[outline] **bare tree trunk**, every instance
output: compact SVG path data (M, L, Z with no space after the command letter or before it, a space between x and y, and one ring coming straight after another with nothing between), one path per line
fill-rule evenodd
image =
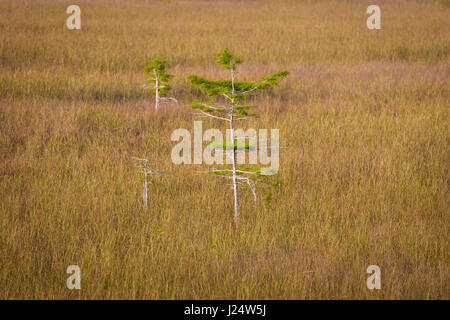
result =
M240 218L240 208L238 188L238 183L236 171L236 153L234 133L234 97L231 102L232 107L231 109L230 128L232 144L233 172L233 181L234 197L235 215L235 219L239 224ZM231 69L232 83L232 94L236 93L235 92L234 87L234 68Z
M234 197L235 215L235 219L238 223L240 220L240 205L239 201L238 184L237 176L236 171L236 152L234 140L233 118L234 117L233 113L231 114L230 129L232 142L232 146L233 150L232 149L233 169L233 181ZM233 106L232 111L232 113L234 108Z
M155 79L155 111L157 111L159 107L160 98L159 93L159 75L157 71L155 70L154 69Z

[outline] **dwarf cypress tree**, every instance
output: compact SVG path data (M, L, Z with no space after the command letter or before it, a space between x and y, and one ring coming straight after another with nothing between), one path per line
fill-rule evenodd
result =
M250 117L255 117L258 115L250 111L256 106L245 104L250 95L276 85L278 80L287 76L289 72L286 70L276 72L267 76L263 76L257 82L248 82L236 81L237 70L237 66L242 63L242 59L235 56L226 48L224 51L217 54L217 63L226 69L230 71L230 79L224 80L210 80L192 74L188 78L191 83L203 91L210 98L207 100L194 102L189 107L197 110L202 115L228 122L231 134L232 146L222 145L225 152L231 152L230 156L232 160L232 169L213 170L213 173L222 176L231 178L233 182L235 217L236 221L240 221L240 209L238 183L248 183L251 187L256 199L255 186L255 182L251 181L250 176L259 176L265 174L258 168L245 168L241 170L237 168L236 159L236 155L238 151L247 151L253 147L237 142L234 131L236 121L246 119ZM217 98L222 102L215 102Z
M149 158L147 157L144 158L132 157L133 161L134 161L136 166L139 170L139 177L141 181L143 184L143 199L144 207L147 211L148 207L148 188L151 182L151 180L150 180L153 176L160 175L166 173L165 171L161 171L155 170L150 167Z
M150 76L147 81L148 83L143 86L146 89L155 94L155 110L157 111L159 107L160 103L164 102L173 101L177 103L176 99L172 97L167 97L167 94L171 87L169 84L170 79L174 76L166 73L166 68L168 65L167 61L156 58L151 61L151 63L144 67L144 71Z

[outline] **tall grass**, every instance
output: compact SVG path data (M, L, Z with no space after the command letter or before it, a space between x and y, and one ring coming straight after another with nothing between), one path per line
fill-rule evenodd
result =
M449 96L449 8L436 1L381 1L382 31L371 31L366 28L366 1L173 1L169 4L165 1L78 1L82 11L82 31L70 31L65 28L66 1L0 1L0 298L86 299L101 298L161 299L188 298L289 299L346 298L449 298ZM208 166L175 166L170 159L172 130L179 128L193 129L193 118L182 106L168 105L155 114L151 97L139 88L145 79L144 60L157 56L171 60L177 97L183 105L199 93L189 86L185 78L190 72L216 79L226 75L214 64L216 52L227 47L244 59L239 78L251 80L282 67L292 73L281 85L257 99L261 120L247 122L248 127L279 128L282 146L278 188L273 191L272 201L254 205L251 192L243 189L241 226L233 224L232 190L218 180L195 173ZM150 187L148 212L142 207L141 186L130 156L149 156L155 168L172 172L156 178ZM372 292L366 288L366 268L373 263L382 269L382 290ZM66 289L66 268L73 263L81 266L82 289L76 292ZM204 128L216 126L218 122L204 121Z

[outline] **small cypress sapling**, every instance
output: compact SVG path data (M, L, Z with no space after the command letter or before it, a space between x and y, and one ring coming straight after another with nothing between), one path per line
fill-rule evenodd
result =
M171 88L169 82L173 75L167 74L166 69L168 65L167 61L156 58L151 61L151 63L144 67L144 71L150 76L147 82L149 82L142 87L145 89L149 89L149 91L155 94L155 110L157 111L159 107L160 103L172 101L179 103L176 99L172 97L167 97L167 93Z
M145 158L132 157L132 158L135 162L136 167L140 170L139 171L140 179L143 184L143 199L144 207L147 211L148 207L148 186L150 185L152 176L158 175L166 173L165 171L158 171L151 168L149 162L149 158L145 157Z
M278 71L267 76L263 76L257 82L248 82L236 81L237 66L242 63L242 59L235 56L226 48L223 52L219 52L217 62L224 68L230 71L230 79L224 80L210 80L194 75L188 76L189 81L204 92L215 100L202 101L197 101L188 106L197 110L200 115L209 117L225 121L229 123L232 144L231 146L223 145L221 149L225 151L232 161L232 169L213 170L214 174L232 179L233 183L234 197L235 219L238 223L240 219L240 209L238 183L245 183L250 186L256 201L256 183L259 181L253 177L260 177L268 174L260 169L247 167L241 170L237 166L236 156L239 151L248 151L255 147L237 141L234 131L236 121L247 119L258 116L250 111L256 106L244 104L249 95L276 85L278 80L287 76L289 72L286 70ZM217 99L222 99L224 103L219 103L215 101ZM227 153L231 150L231 154Z

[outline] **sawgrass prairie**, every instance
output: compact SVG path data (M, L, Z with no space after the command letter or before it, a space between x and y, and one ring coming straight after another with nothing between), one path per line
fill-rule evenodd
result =
M75 1L81 7L81 30L68 30L66 25L68 1L0 1L0 299L449 299L449 203L450 7L448 1L251 1ZM212 168L207 165L174 165L171 160L171 133L178 128L192 129L195 118L186 106L201 94L188 83L187 76L193 73L215 80L229 75L215 63L217 53L227 47L243 59L237 79L253 80L280 69L289 69L290 75L276 86L251 99L261 117L243 123L243 128L275 128L280 130L280 168L270 195L260 192L256 205L249 189L241 188L241 224L233 222L233 189L220 178L198 173ZM153 96L141 88L147 77L143 71L146 61L155 57L169 60L177 104L165 104L155 113ZM168 172L153 179L149 187L149 209L143 209L142 185L131 157L149 157L152 167ZM373 3L381 7L381 30L368 30L366 8ZM378 265L381 270L381 290L369 290L366 285L368 265ZM67 266L78 265L81 270L81 290L67 290ZM224 125L212 119L203 119L203 127L225 129Z

